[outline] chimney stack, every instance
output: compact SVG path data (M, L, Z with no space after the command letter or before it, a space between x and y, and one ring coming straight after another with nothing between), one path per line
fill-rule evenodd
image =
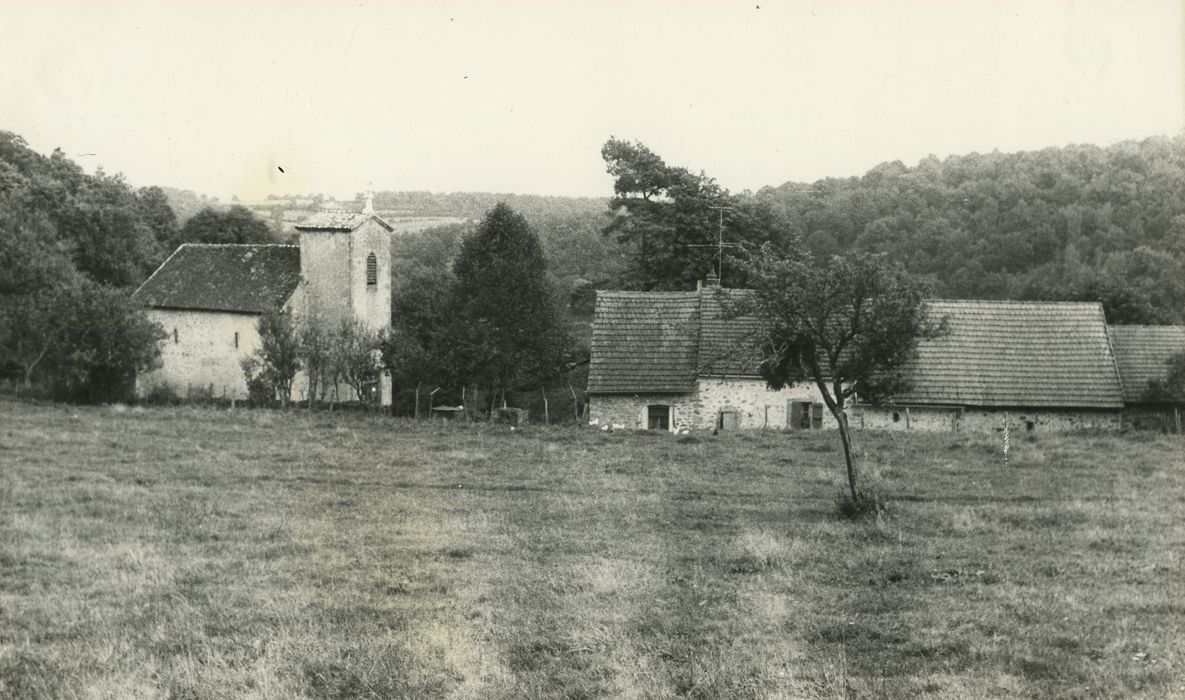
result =
M715 271L710 271L706 278L704 282L704 286L709 287L718 287L720 283L720 279L718 275Z

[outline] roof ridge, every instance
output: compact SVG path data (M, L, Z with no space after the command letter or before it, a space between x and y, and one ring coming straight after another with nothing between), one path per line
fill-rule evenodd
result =
M186 247L201 247L205 248L228 247L264 247L287 248L299 248L298 244L270 243L195 243L187 242L180 245L177 250Z
M969 303L1000 305L1010 304L1013 305L1072 305L1101 306L1100 302L1096 301L1044 300L1028 300L994 299L950 298L927 298L922 301L929 303L934 302Z

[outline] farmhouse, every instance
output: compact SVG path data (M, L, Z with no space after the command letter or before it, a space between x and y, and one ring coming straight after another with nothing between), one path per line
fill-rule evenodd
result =
M1138 393L1130 384L1146 385L1156 362L1132 359L1128 378L1123 378L1101 306L1095 303L956 300L928 300L928 313L947 319L948 332L939 338L922 342L904 370L913 388L882 409L857 402L848 409L852 428L947 430L995 430L1007 419L1013 427L1023 429L1120 428L1126 406ZM814 383L801 383L776 392L768 390L758 371L755 319L727 319L723 307L745 291L720 289L710 283L693 292L599 292L594 315L589 383L590 422L633 429L816 429L835 426ZM1185 350L1175 331L1146 334L1165 338L1156 352L1158 358L1173 346ZM1134 341L1120 347L1148 346Z
M301 319L313 319L329 327L353 317L375 331L390 324L391 312L390 266L392 226L374 214L370 200L364 212L321 212L298 225L299 245L181 245L136 292L133 298L145 305L149 317L163 326L168 336L161 344L161 367L138 378L137 391L142 395L164 385L182 397L207 396L246 399L247 388L240 362L260 349L257 321L264 313L282 311ZM388 405L392 398L388 377L382 377L360 398ZM308 384L298 375L293 392L298 399Z

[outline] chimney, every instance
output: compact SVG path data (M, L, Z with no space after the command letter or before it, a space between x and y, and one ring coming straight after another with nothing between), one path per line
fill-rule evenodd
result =
M704 282L704 287L718 287L720 283L720 279L718 275L715 271L710 271L706 278Z

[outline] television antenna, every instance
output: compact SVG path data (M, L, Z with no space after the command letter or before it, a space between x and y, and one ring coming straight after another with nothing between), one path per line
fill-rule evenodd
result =
M707 208L719 211L718 241L714 244L690 244L686 247L695 248L717 248L717 264L716 268L719 285L723 286L722 267L723 252L725 248L740 248L744 246L740 243L725 243L723 237L723 215L725 211L736 211L736 207L724 206L710 206Z

